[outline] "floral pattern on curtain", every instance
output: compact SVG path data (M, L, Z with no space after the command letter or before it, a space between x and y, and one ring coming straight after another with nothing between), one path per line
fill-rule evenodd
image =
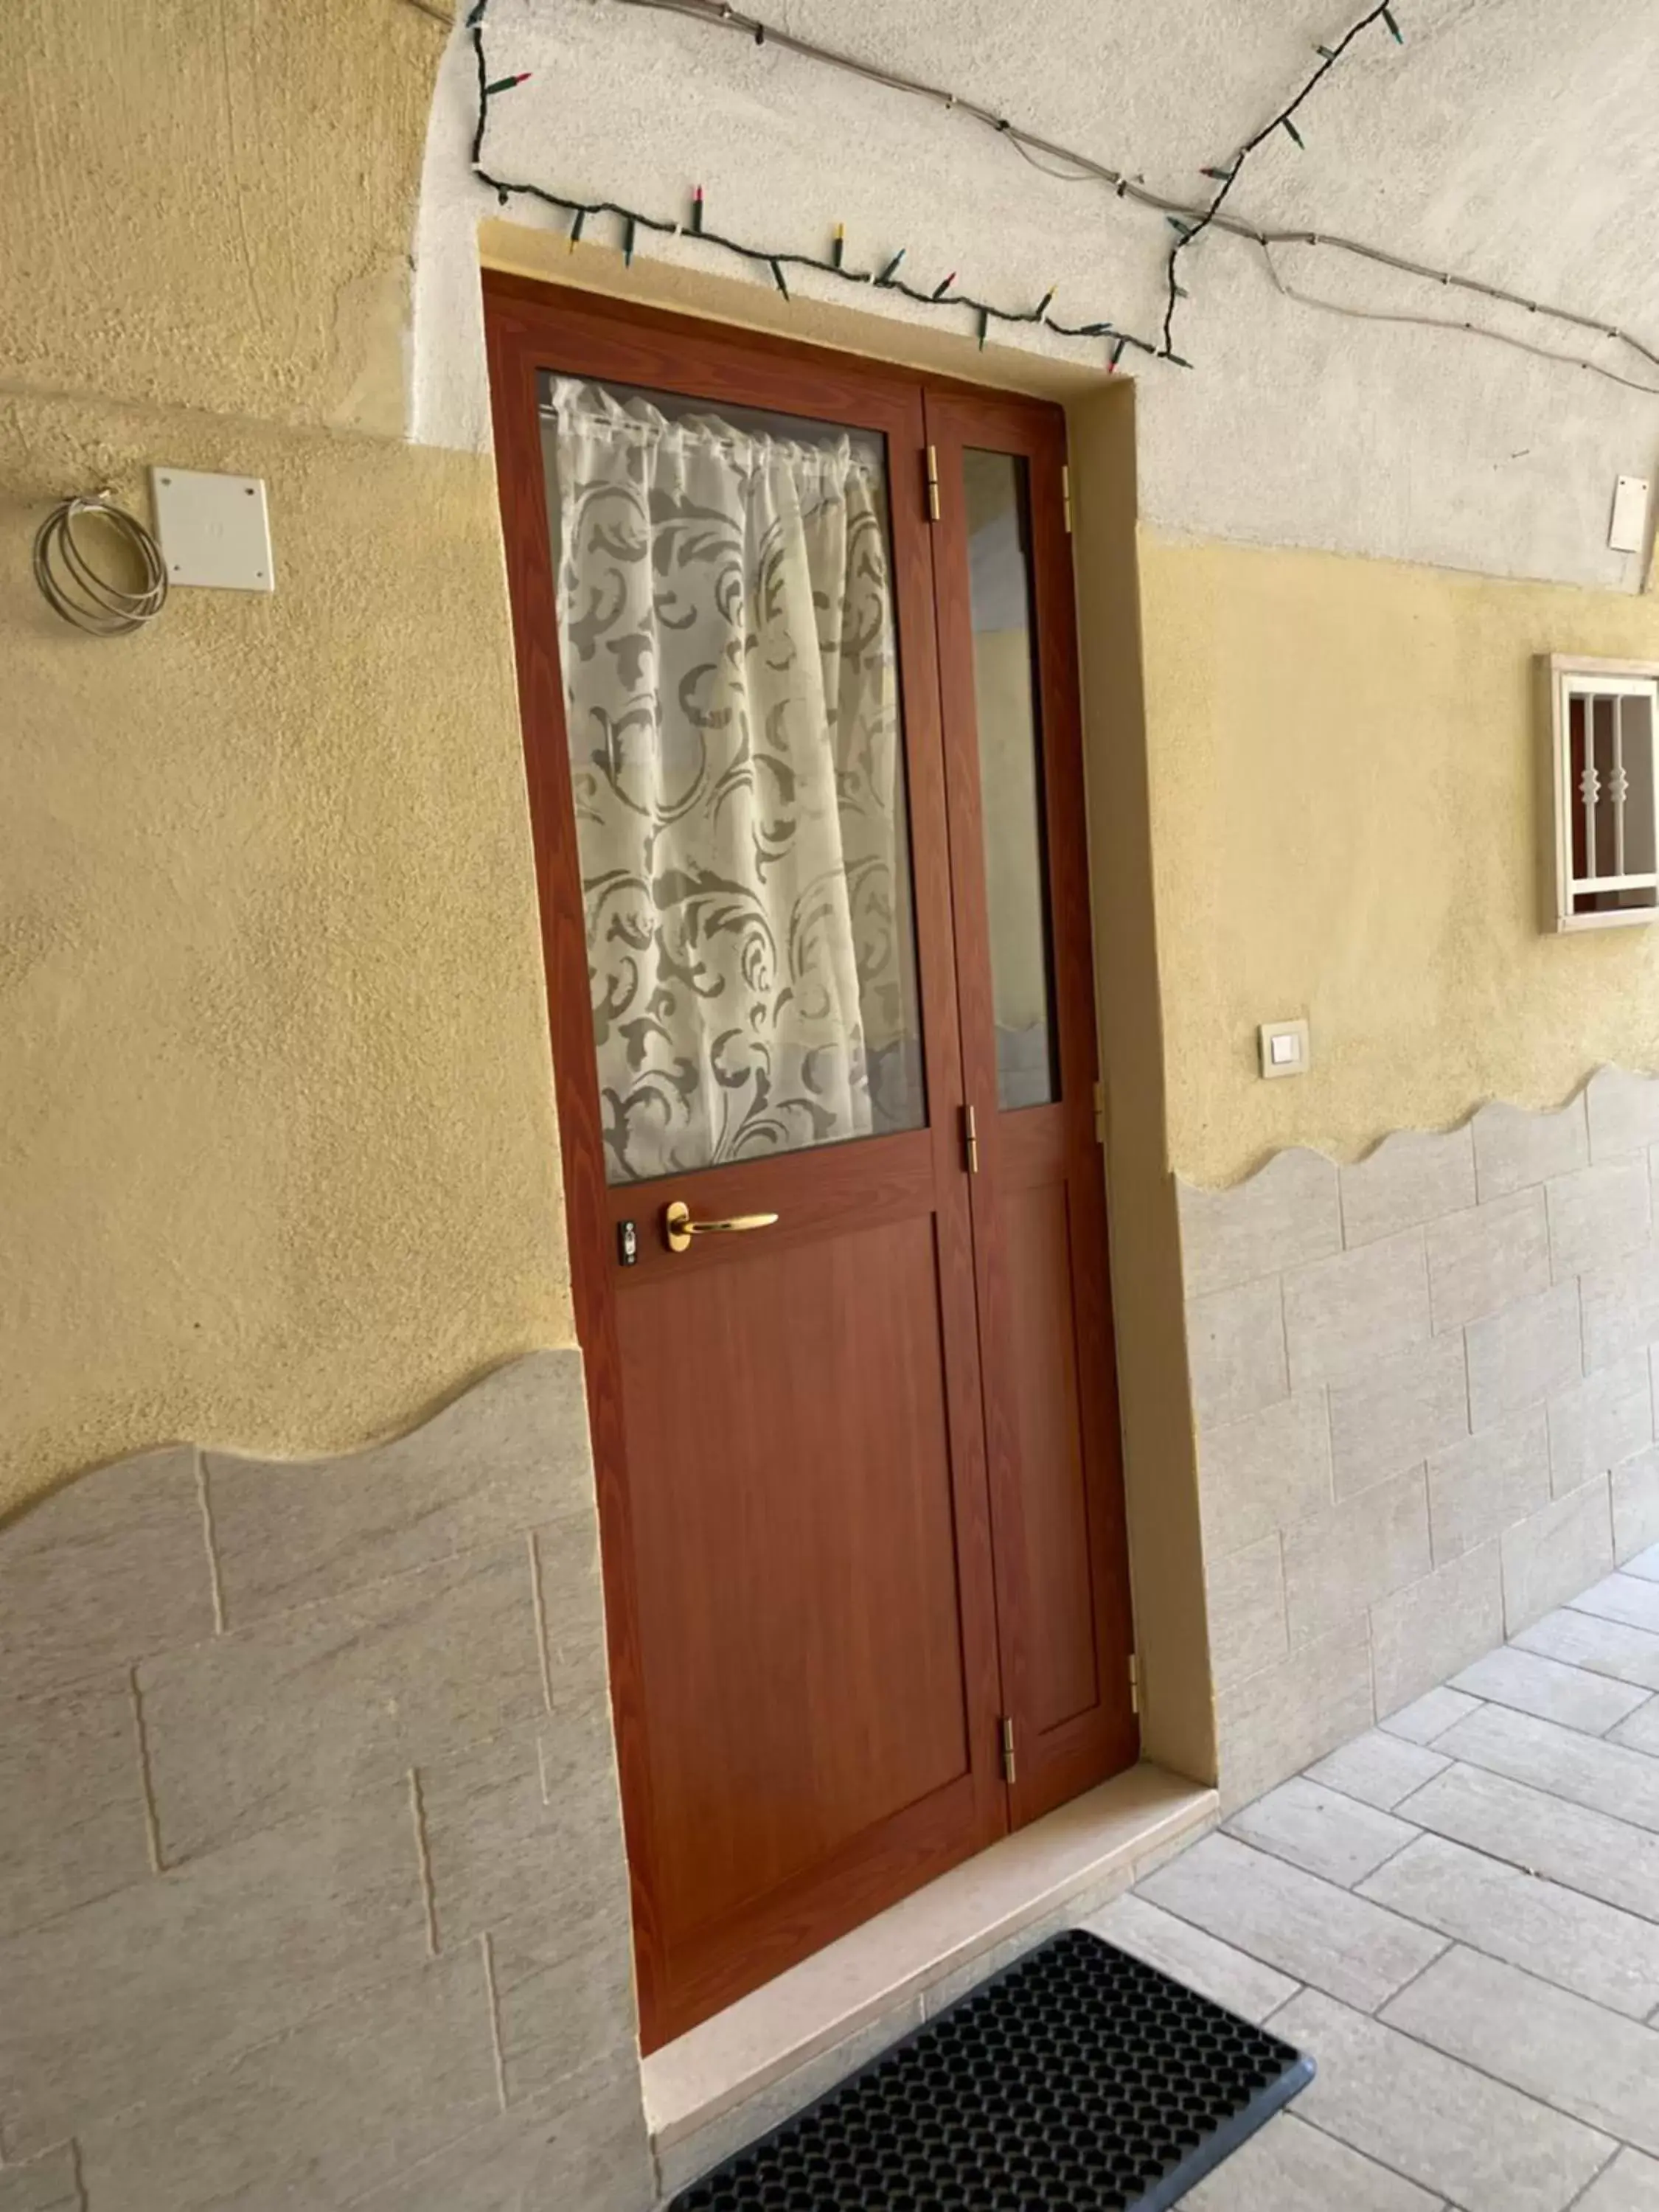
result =
M672 419L647 400L575 380L550 380L542 417L608 1179L625 1182L918 1125L923 1117L890 550L883 476L843 431L794 438L749 430L705 414Z

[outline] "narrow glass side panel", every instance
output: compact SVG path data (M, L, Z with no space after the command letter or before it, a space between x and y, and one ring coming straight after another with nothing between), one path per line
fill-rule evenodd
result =
M975 688L1000 1107L1005 1110L1053 1103L1060 1094L1054 1014L1037 680L1035 647L1026 465L1023 457L968 448L963 457L968 525Z
M1659 854L1656 849L1656 809L1653 706L1651 696L1632 695L1620 700L1622 769L1626 781L1623 820L1623 872L1627 875L1651 875L1659 865Z
M884 440L836 426L548 374L542 389L543 447L608 1181L622 1184L922 1126L926 1119Z

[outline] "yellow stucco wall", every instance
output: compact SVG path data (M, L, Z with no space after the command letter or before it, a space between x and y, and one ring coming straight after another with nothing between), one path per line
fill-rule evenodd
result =
M1539 728L1534 659L1548 651L1659 660L1659 601L1308 553L1169 542L1143 531L1139 548L1152 815L1171 1158L1181 1174L1207 1182L1231 1182L1278 1146L1303 1142L1352 1158L1397 1127L1449 1126L1490 1097L1538 1106L1559 1103L1602 1060L1659 1070L1659 926L1557 936L1539 927ZM1307 1077L1265 1084L1256 1073L1256 1024L1305 1013L1312 1024L1313 1066Z
M507 615L491 464L401 443L407 253L440 25L400 0L16 0L0 14L0 137L19 155L0 206L0 1513L89 1462L178 1436L294 1453L343 1448L415 1420L485 1365L571 1334L555 1132ZM279 588L272 598L180 591L149 634L112 642L81 637L48 613L27 574L31 532L56 497L108 484L143 514L152 460L266 477Z
M336 422L398 434L403 425L402 337L413 206L442 25L402 0L9 0L0 14L0 118L8 160L0 204L0 356L8 383L51 393L106 395L296 423Z

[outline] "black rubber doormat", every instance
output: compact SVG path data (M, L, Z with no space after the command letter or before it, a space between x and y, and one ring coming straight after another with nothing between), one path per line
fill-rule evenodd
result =
M1313 2060L1085 1930L1069 1930L1046 1942L880 2056L806 2110L678 2196L670 2212L1164 2212L1314 2077Z

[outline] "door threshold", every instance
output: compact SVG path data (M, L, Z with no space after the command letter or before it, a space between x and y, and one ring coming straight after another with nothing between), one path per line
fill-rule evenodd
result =
M874 2048L918 2022L1079 1911L1097 1909L1171 1850L1192 1840L1217 1818L1218 1793L1145 1761L976 1855L656 2051L642 2062L645 2106L661 2170L691 2175L831 2086L808 2079L812 2062L857 2039ZM753 2120L740 2131L714 2125L733 2113ZM740 2112L774 2087L764 2112ZM870 2053L846 2053L848 2069ZM798 2097L785 2094L799 2073Z

